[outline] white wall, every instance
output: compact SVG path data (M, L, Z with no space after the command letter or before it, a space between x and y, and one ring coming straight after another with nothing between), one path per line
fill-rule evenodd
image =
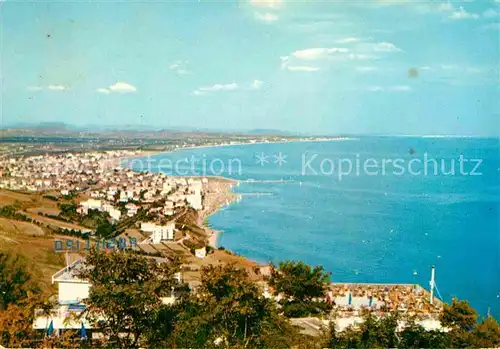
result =
M70 301L75 301L79 300L79 301L83 299L88 298L89 294L90 284L88 283L81 283L58 281L59 297L59 302L64 304Z

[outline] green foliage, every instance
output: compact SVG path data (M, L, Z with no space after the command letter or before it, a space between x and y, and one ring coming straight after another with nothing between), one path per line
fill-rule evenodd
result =
M320 301L299 301L289 300L287 301L282 301L284 315L289 318L306 317L311 315L320 314L327 314L331 310L332 306L326 302Z
M200 249L200 248L204 247L204 243L197 240L187 239L183 241L183 244L190 249L191 253L194 254L196 249Z
M349 328L341 334L336 334L331 340L329 344L331 347L364 348L393 348L397 347L398 339L396 335L397 323L398 318L396 314L392 314L386 317L378 319L374 317L370 312L364 318L364 322L359 327L359 329Z
M147 211L147 209L143 207L140 207L135 215L131 217L126 217L121 219L117 226L118 232L122 232L129 228L132 228L137 222L142 221L146 221Z
M174 276L181 264L175 261L159 264L155 260L116 250L110 253L106 253L91 249L86 258L86 267L79 276L86 279L92 284L89 297L86 301L87 307L86 314L92 323L98 326L105 336L109 344L116 348L137 348L140 344L140 339L145 336L155 328L154 324L158 324L158 316L165 312L161 297L170 296L172 291L181 288ZM126 336L119 335L126 332Z
M105 220L98 224L95 233L98 238L100 238L107 239L112 238L118 235L117 226L108 222L109 221Z
M270 285L276 288L277 293L282 293L297 300L307 301L317 297L324 297L327 285L329 281L330 274L329 272L325 272L323 266L312 267L302 262L286 261L280 263L278 269L274 268L270 279Z
M39 289L33 280L22 257L0 252L0 343L12 347L94 347L101 346L111 348L291 348L413 348L500 347L500 326L494 318L488 317L477 323L475 311L464 301L454 300L452 304L445 307L441 319L450 332L427 331L412 319L401 319L406 321L405 329L398 330L399 314L395 313L379 318L368 311L364 316L364 322L338 333L332 326L323 338L311 338L300 334L280 312L275 302L264 297L261 291L244 270L231 266L204 266L201 272L201 283L195 292L189 292L187 285L178 282L175 276L181 265L180 260L172 260L167 263L158 263L155 259L124 251L115 250L109 253L91 249L86 257L86 266L79 276L88 280L91 284L85 317L105 335L100 342L81 342L76 330L68 330L59 337L47 338L32 328L36 308L46 313L55 305L39 302ZM287 262L272 274L273 285L284 294L298 297L284 303L284 315L321 312L326 304L317 300L321 295L329 275L319 267L311 268L300 263ZM172 305L164 304L161 298L174 295L178 298ZM305 285L287 285L285 282L298 283L295 277Z
M27 222L33 222L33 220L25 215L21 213L17 212L17 210L19 207L19 205L8 205L0 207L0 217L2 217L15 220Z
M246 272L230 266L221 267L208 266L202 270L202 284L197 291L199 296L190 296L179 304L179 313L178 322L175 328L175 344L179 347L202 348L213 347L215 342L220 341L224 347L271 348L273 342L281 342L283 347L290 347L290 337L294 332L287 320L279 315L273 302L263 297L256 285L250 281Z
M269 282L270 285L275 288L276 292L286 295L281 302L286 316L291 317L299 317L324 313L331 309L329 305L323 302L330 276L330 273L324 271L322 266L312 267L302 262L287 261L280 263L278 269L273 268Z
M40 290L33 280L32 275L28 272L28 268L25 260L21 256L12 254L8 252L0 252L0 311L6 309L9 304L15 304L20 305L30 297L40 293Z
M468 347L469 335L477 323L478 316L476 311L465 301L454 298L451 305L445 304L440 319L442 325L451 329L449 333L453 347Z
M77 208L75 204L70 204L62 203L58 205L63 215L72 216L75 214L76 214L76 210Z
M351 326L338 334L332 326L329 330L325 346L329 348L431 348L492 348L500 346L500 327L497 321L491 317L483 319L481 323L472 323L471 319L476 319L476 312L464 301L454 300L452 304L445 306L442 316L443 325L449 329L445 331L433 330L427 331L420 325L415 323L414 319L403 319L406 323L404 328L398 332L397 322L400 317L396 313L388 316L379 318L375 317L370 313L365 314L363 323L355 327Z
M401 341L399 346L403 348L435 348L437 349L444 348L442 349L451 347L451 340L447 333L436 330L427 331L422 326L417 324L412 320L406 326L399 336Z
M51 195L45 195L42 197L53 201L58 201L59 199L58 197Z
M481 321L481 323L475 325L474 329L470 335L469 339L471 346L478 348L496 348L500 347L500 326L497 321L497 320L489 316Z
M69 191L71 192L67 195L63 195L63 198L67 200L69 200L73 199L79 195L74 191Z
M440 319L443 325L454 329L458 329L464 331L468 331L472 330L477 322L477 312L469 305L467 301L459 300L454 298L451 305L444 304L443 312Z
M357 326L351 326L341 332L336 332L332 325L330 328L325 346L329 348L413 348L449 348L451 343L449 337L445 332L437 331L426 331L422 326L418 325L412 320L408 321L405 327L402 331L398 332L398 321L400 317L397 313L389 314L388 316L377 318L369 312L364 315L364 322Z
M63 229L61 228L57 230L57 234L62 235L72 236L80 238L88 239L88 232L83 232L79 230L73 229Z

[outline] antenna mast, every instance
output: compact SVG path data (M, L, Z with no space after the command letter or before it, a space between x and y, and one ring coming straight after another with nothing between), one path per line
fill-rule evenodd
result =
M435 280L435 269L434 265L432 266L431 267L431 272L430 289L430 297L429 301L432 305L433 303L434 294Z

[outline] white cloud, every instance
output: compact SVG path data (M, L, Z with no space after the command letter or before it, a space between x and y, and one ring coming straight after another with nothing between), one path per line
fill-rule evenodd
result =
M259 88L263 85L263 81L258 80L254 80L252 84L252 89L261 89Z
M215 84L211 86L207 86L201 87L194 91L192 95L200 96L209 94L210 92L229 91L235 90L238 89L238 84L234 82L233 83L225 84Z
M441 69L446 70L455 70L459 69L459 66L455 64L442 64L441 67Z
M108 87L108 88L110 91L111 92L121 92L126 93L131 92L135 92L138 90L134 86L125 82L116 82L115 84Z
M197 90L196 89L193 93L193 95L197 96L201 96L209 94L208 93L203 91Z
M28 86L26 89L27 91L36 92L43 90L43 87L39 86Z
M438 5L437 10L442 12L446 12L453 11L454 9L453 5L449 2L445 2Z
M46 87L50 90L57 91L63 91L67 88L65 86L61 85L48 85L48 87Z
M287 69L290 71L300 71L311 72L318 71L319 69L318 67L308 66L287 66Z
M250 4L254 6L259 7L275 9L280 8L282 4L282 0L249 0Z
M352 53L346 56L346 58L350 60L368 60L375 59L376 57L372 55L360 54L354 53Z
M98 88L97 87L96 92L104 94L109 94L110 92L111 91L106 88Z
M475 13L471 13L466 10L461 6L457 8L449 1L437 5L437 7L431 7L429 12L435 12L436 10L439 12L443 12L448 14L448 18L453 20L470 19L477 19L481 16ZM493 10L491 11L488 10L483 13L483 16L487 17L488 16L495 15L496 11ZM468 2L464 0L463 2Z
M57 84L49 84L51 85L43 86L29 86L25 89L28 91L33 92L38 92L43 90L60 91L64 91L69 89L66 86Z
M282 56L280 57L281 63L281 68L284 69L287 65L289 60L289 56Z
M379 70L375 67L371 66L359 66L354 69L359 72L366 73L375 71Z
M335 48L312 48L303 50L299 50L292 53L295 58L302 60L313 60L325 58L329 55L333 53L347 53L349 50L346 48L339 48L333 47Z
M483 12L483 17L488 18L493 18L498 17L500 16L500 12L499 12L492 8L490 8Z
M368 87L368 90L372 92L380 92L384 91L384 88L380 86L372 86Z
M348 37L340 39L339 39L335 42L341 44L346 44L358 42L362 40L361 38L355 37Z
M279 20L279 16L275 14L271 13L265 13L255 12L255 18L261 21L268 22L272 22L277 21Z
M394 86L390 86L389 89L391 91L409 91L412 89L409 86L405 85L398 85Z
M234 83L224 84L217 84L210 86L202 87L197 90L201 91L210 92L223 91L227 91L236 90L238 87L237 83L233 82Z
M373 92L406 92L411 90L411 88L409 86L405 85L396 85L392 86L385 87L379 86L372 86L368 87L368 91Z
M188 62L186 61L178 60L170 65L169 68L169 69L173 71L179 75L186 75L191 74L191 71L187 68Z
M403 51L397 47L393 44L388 42L381 42L379 43L373 44L372 47L373 51L378 52L398 52Z
M462 7L458 7L460 8L458 10L451 13L449 17L450 19L454 20L473 19L478 19L479 17L477 14L468 12Z

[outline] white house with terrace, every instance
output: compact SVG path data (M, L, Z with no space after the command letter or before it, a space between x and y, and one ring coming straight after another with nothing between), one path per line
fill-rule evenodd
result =
M84 259L80 259L55 273L52 277L52 284L57 284L58 291L57 300L57 306L49 311L48 314L41 309L35 310L35 318L33 324L34 329L46 331L51 322L55 331L74 329L80 329L83 324L86 329L92 330L92 325L84 316L80 318L78 317L85 311L86 307L83 301L88 298L92 285L86 280L79 277L80 273L86 268ZM160 298L164 304L171 304L175 302L176 297L173 293L171 296ZM159 263L168 262L168 259L156 257L150 257ZM179 271L174 277L180 282L182 282L182 275Z

